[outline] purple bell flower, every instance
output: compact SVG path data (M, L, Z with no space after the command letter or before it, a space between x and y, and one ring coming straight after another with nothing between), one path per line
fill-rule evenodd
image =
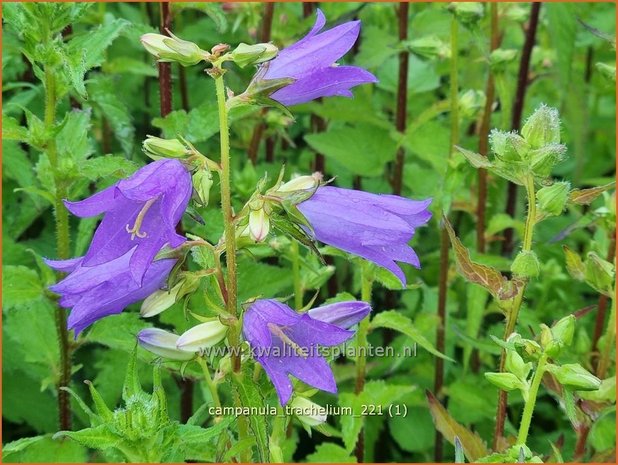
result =
M405 287L406 277L402 270L395 262L404 262L420 268L420 263L417 255L408 243L413 236L416 228L427 223L432 215L427 209L432 199L416 201L393 195L374 194L361 191L327 186L323 186L318 188L313 196L296 206L312 226L315 238L319 241L352 254L362 257L394 273Z
M334 376L328 363L320 353L320 346L326 347L339 345L352 337L354 332L314 318L308 313L297 313L286 305L274 300L257 300L247 310L243 319L243 334L251 347L254 358L260 363L273 383L281 404L285 405L289 400L293 391L290 375L316 388L333 393L338 392ZM357 306L349 306L350 302L343 302L328 306L335 312L339 306L350 309L351 313L358 313ZM365 316L370 310L366 303L362 303L366 309Z
M104 214L103 220L96 231L88 251L80 262L82 267L91 267L101 265L125 255L134 248L134 252L129 255L130 259L127 268L130 272L129 278L137 283L141 283L154 258L164 245L174 248L182 244L186 239L176 233L175 228L187 207L192 191L191 175L178 160L165 159L152 162L140 169L128 178L124 179L84 200L76 202L65 201L65 205L70 212L79 217L88 217Z
M376 76L364 69L353 66L339 66L335 63L349 51L357 40L360 30L360 21L350 21L324 32L320 32L326 22L324 14L318 8L316 22L311 30L304 38L280 51L276 58L262 65L254 79L269 80L293 78L294 82L274 92L270 97L284 105L289 106L307 102L321 97L336 96L352 97L351 88L361 84L377 82Z
M371 309L370 305L363 301L347 301L343 302L338 302L311 309L307 312L310 317L317 320L337 326L344 329L348 329L361 321L370 313Z
M59 271L71 273L58 283L49 288L60 295L59 304L63 307L72 309L68 318L67 327L75 330L75 338L84 329L97 320L109 315L119 313L127 306L143 299L165 285L166 279L176 262L175 258L154 261L148 267L140 284L132 278L130 264L139 246L134 245L132 249L119 257L98 265L83 267L84 257L80 257L61 261L45 260L49 266Z

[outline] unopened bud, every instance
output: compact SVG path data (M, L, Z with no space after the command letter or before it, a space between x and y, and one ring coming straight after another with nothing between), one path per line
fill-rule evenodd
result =
M530 151L531 166L534 174L539 177L545 178L550 176L553 168L556 164L563 159L566 152L566 146L562 144L552 143L538 149Z
M519 380L525 381L529 374L532 367L532 365L530 362L526 363L516 350L509 350L506 354L505 368L509 372L515 375Z
M570 346L573 340L575 330L575 326L576 318L572 315L568 315L557 322L551 327L551 331L554 338L562 343L566 346Z
M210 190L213 184L213 178L212 174L209 170L205 169L199 169L192 177L193 187L195 195L194 196L195 201L201 206L203 207L207 206L209 202L209 198Z
M549 144L556 144L560 143L560 123L559 114L557 110L542 104L528 119L522 128L521 133L533 149L537 149Z
M264 204L261 206L254 210L252 209L249 214L249 222L248 229L249 235L255 242L261 242L268 234L270 230L270 219Z
M274 59L277 55L279 51L277 47L270 43L263 43L252 45L242 43L237 46L231 54L234 61L239 67L243 68L248 65L255 64L259 64Z
M536 254L532 251L521 251L516 257L511 266L511 270L516 277L525 278L537 278L540 272L540 265Z
M322 180L323 176L319 171L309 176L298 176L285 183L278 188L276 192L293 192L301 190L312 190L319 186L319 185Z
M530 148L529 145L521 136L514 132L506 132L495 130L493 130L490 135L490 143L493 151L500 160L507 162L518 162L527 159Z
M567 202L570 189L570 182L556 182L550 186L544 187L537 191L536 195L539 208L544 212L550 215L557 216L563 212Z
M156 328L148 328L139 332L137 336L140 346L152 353L167 359L183 361L190 360L194 357L194 354L177 349L176 345L179 337L178 335Z
M516 389L525 389L526 385L515 375L511 373L503 373L489 372L484 374L486 379L493 384L501 389L506 391L510 391Z
M482 3L478 2L453 2L449 4L448 9L455 14L456 18L465 26L469 28L475 27L480 19L483 17L484 12Z
M489 58L489 63L491 68L493 72L497 72L504 71L508 64L514 62L517 56L518 51L514 49L497 49L492 51Z
M140 311L141 317L148 318L157 315L169 308L176 302L179 292L184 283L180 282L170 290L157 290L146 298L143 302Z
M170 37L159 34L149 33L141 36L141 41L146 50L157 58L161 62L177 62L184 66L189 66L194 65L205 59L207 52L201 49L193 42L183 40L170 33Z
M301 396L296 396L287 408L288 413L295 415L302 423L310 427L319 425L325 423L327 419L327 412L325 408Z
M183 333L177 340L176 347L181 350L194 353L213 346L221 341L227 333L228 327L224 325L217 319L213 319L213 320L196 326Z
M411 40L406 43L406 47L413 53L422 57L430 59L434 58L447 59L451 57L451 50L449 45L436 36L432 35Z
M599 389L601 385L601 380L589 372L580 365L578 364L566 364L559 366L550 364L545 368L555 376L559 383L564 386L573 390L591 391Z
M164 139L152 136L147 136L147 138L143 143L142 147L147 156L155 160L163 158L185 158L190 152L184 144L177 139Z
M584 275L586 282L599 291L606 294L613 294L612 290L614 285L615 275L615 269L613 264L603 259L594 252L589 252L586 259Z
M484 107L486 98L485 94L481 91L477 90L468 90L459 96L459 105L460 113L462 117L470 119L474 119L480 110Z

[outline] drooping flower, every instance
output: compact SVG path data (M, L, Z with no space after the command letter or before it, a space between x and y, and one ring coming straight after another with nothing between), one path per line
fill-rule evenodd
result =
M119 313L127 306L145 298L165 285L166 279L177 260L167 259L154 261L147 268L142 280L138 282L132 279L130 265L139 246L135 246L119 257L93 266L84 266L84 256L64 261L46 260L47 265L55 269L70 274L58 283L49 288L60 295L59 304L63 307L72 309L68 318L67 325L69 329L74 329L76 336L84 329L94 322L106 316Z
M299 314L286 305L276 301L263 299L255 301L245 313L243 321L243 334L251 347L254 358L260 363L273 383L282 406L290 400L293 389L289 374L316 388L333 393L338 392L333 374L327 362L320 353L320 347L327 347L339 345L352 337L354 332L314 318L308 313ZM336 305L347 305L349 301L333 305L333 311Z
M70 212L79 217L88 217L104 214L103 220L97 229L87 252L80 262L82 267L91 267L100 265L125 255L130 250L135 249L130 255L130 262L127 269L130 270L130 278L140 284L157 253L167 244L174 249L187 240L176 233L175 229L187 206L192 192L191 175L178 160L165 159L153 162L140 169L128 178L124 179L84 200L76 202L65 201L66 206Z
M419 257L408 244L414 235L416 228L427 223L432 214L427 209L432 199L416 201L393 195L374 194L361 191L327 186L322 186L308 199L298 204L298 208L312 226L315 238L319 241L352 254L362 257L394 273L405 286L406 276L396 262L408 263L420 269Z
M360 21L352 21L344 23L329 30L320 33L326 22L324 14L318 8L316 21L310 32L302 39L280 51L276 58L262 65L253 81L267 80L294 79L292 83L272 93L271 98L286 106L301 104L321 97L336 96L352 97L350 89L361 84L377 82L376 77L365 69L353 66L339 66L335 63L348 52L357 40L360 30Z
M161 357L172 360L185 361L193 359L196 353L179 350L176 346L179 336L170 332L157 328L147 328L140 331L137 336L138 343L145 349Z

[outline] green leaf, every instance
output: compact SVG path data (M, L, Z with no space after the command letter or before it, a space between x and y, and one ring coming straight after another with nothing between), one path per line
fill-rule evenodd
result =
M2 303L4 308L10 308L23 306L41 298L44 289L37 272L24 266L6 266L3 271L2 276Z
M188 141L192 143L204 142L219 132L218 112L215 104L209 102L193 109L188 113L184 110L173 111L164 117L158 117L153 119L152 124L162 130L164 138L172 139L176 138L180 135Z
M226 32L228 25L226 16L221 5L217 3L203 2L180 2L172 4L172 11L180 11L184 9L194 9L203 12L213 20L219 33L223 33Z
M92 141L90 137L91 123L91 109L82 110L74 109L66 114L65 118L61 124L61 128L56 137L56 143L59 159L62 157L70 158L73 162L78 164L90 156L94 152Z
M494 165L488 160L488 158L479 154L455 145L455 149L464 156L473 167L478 168L490 168Z
M34 176L34 167L26 152L22 150L18 143L2 139L2 151L3 155L2 160L3 177L15 180L20 187L30 187L35 183Z
M35 436L37 437L24 438L4 445L2 449L2 459L4 463L47 463L51 461L58 463L85 463L88 459L88 450L73 441L60 441L54 440L49 436Z
M332 159L352 174L363 176L378 176L383 174L385 164L394 159L396 152L396 143L384 129L373 125L361 124L352 127L331 129L326 132L306 135L305 139L312 148L326 157Z
M28 138L28 129L20 125L18 121L14 118L8 116L2 115L2 138L3 142L6 140L26 141Z
M81 175L92 181L96 181L102 178L111 177L118 179L125 178L131 175L137 169L137 165L133 162L123 157L107 155L88 159L79 165L79 171Z
M571 78L571 69L574 61L575 43L579 26L577 22L577 5L566 3L552 3L547 5L547 14L549 25L549 36L556 51L558 74L562 88L564 89L568 88Z
M85 338L88 341L99 343L115 349L119 349L125 352L130 352L134 349L136 342L136 335L140 330L151 326L150 324L141 319L137 313L126 312L116 315L111 315L94 323L92 327Z
M569 201L575 204L580 205L589 205L600 195L604 192L614 187L615 187L615 181L601 186L585 189L573 189L569 194Z
M571 276L575 279L579 281L584 281L585 266L580 256L565 245L563 245L563 250L565 255L566 263L567 270Z
M83 97L87 96L84 80L85 73L96 66L100 66L104 59L104 52L119 35L126 28L130 26L130 22L124 19L115 19L109 13L105 17L104 23L94 30L91 29L84 33L73 37L67 44L64 59L64 69L75 91Z
M195 445L205 444L219 437L236 419L230 416L231 417L225 417L218 423L211 427L205 428L192 424L179 425L178 430L178 435L183 443L190 446Z
M96 427L83 429L79 431L60 431L53 436L54 439L65 437L67 437L75 441L79 444L86 447L96 449L105 449L117 446L122 441L121 437L111 432L107 425L100 425Z
M431 416L426 408L414 407L408 407L406 416L396 416L388 419L389 430L391 435L395 441L404 451L421 453L429 448L433 445L435 436L435 431L432 424Z
M383 328L387 328L392 329L406 335L423 348L432 354L438 357L454 362L454 360L439 352L414 325L411 319L394 310L389 310L377 314L372 320L370 324L370 329Z
M312 463L357 463L356 458L348 453L344 448L333 443L322 443L317 447L315 452L307 456L307 462Z
M248 418L250 429L256 441L258 456L258 461L263 462L268 462L269 450L268 424L265 416L261 415L250 415ZM264 406L264 398L260 392L257 384L250 382L244 382L234 379L234 386L241 400L242 405L246 407L254 407L259 408ZM252 372L248 370L244 378L250 378Z

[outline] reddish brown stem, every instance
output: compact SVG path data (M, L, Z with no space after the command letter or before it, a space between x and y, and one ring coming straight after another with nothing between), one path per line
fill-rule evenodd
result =
M169 114L172 110L172 95L171 72L171 64L158 62L160 98L160 113L163 117ZM171 27L171 21L170 6L169 2L160 2L160 34L169 36L168 31Z
M408 80L409 52L403 49L399 54L399 67L396 114L396 129L400 132L405 132L407 123L407 94ZM405 160L405 152L403 147L399 147L397 152L392 182L393 193L397 195L401 195L404 164ZM398 30L400 42L406 40L408 36L409 5L406 1L399 4L398 13Z
M512 120L511 129L517 131L520 129L526 92L529 78L530 60L538 26L541 2L533 2L531 8L531 13L521 57L518 75L517 86L513 106ZM516 212L517 196L517 185L509 181L508 186L506 208L506 212L509 216L514 217ZM503 255L511 255L514 245L513 240L514 230L510 228L505 231L505 239L503 243L502 250Z
M486 248L485 233L486 203L487 205L487 171L484 169L479 169L478 174L478 196L476 213L477 217L476 229L477 247L477 252L484 253ZM479 130L479 153L485 157L488 153L488 138L491 122L491 117L495 94L495 83L493 75L489 69L486 87L486 100L482 119ZM498 25L498 18L497 5L493 2L490 7L491 11L491 29L490 52L498 48L500 40Z

